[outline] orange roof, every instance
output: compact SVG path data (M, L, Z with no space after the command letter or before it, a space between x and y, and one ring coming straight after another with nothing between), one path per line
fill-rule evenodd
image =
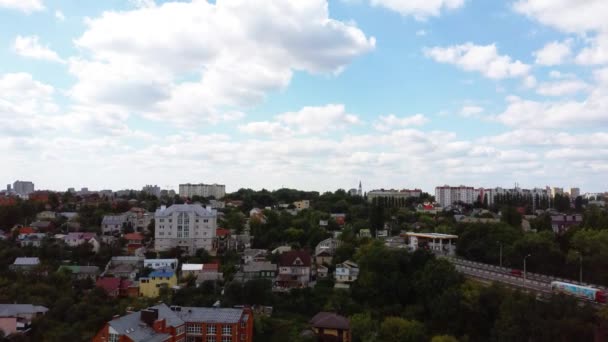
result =
M230 235L230 230L222 228L217 228L216 231L216 235L219 236L226 236Z
M130 233L125 235L124 238L127 240L143 240L144 238L144 237L141 233L137 232L135 233Z
M31 234L36 233L36 230L34 228L30 227L23 227L19 229L19 234Z
M218 271L219 269L219 264L217 263L205 263L207 264L203 264L203 272L211 272Z

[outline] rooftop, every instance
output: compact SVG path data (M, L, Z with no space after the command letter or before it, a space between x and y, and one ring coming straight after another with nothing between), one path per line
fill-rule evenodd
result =
M456 235L445 234L435 233L421 233L407 232L406 235L409 236L419 237L423 238L438 239L456 239L459 237Z
M38 306L30 304L0 304L0 317L11 317L21 315L29 314L44 313L49 309L43 306Z
M161 208L157 209L155 213L155 217L167 217L171 215L176 212L195 212L198 216L209 217L217 217L217 211L213 209L205 208L199 204L175 204L167 208Z
M219 323L237 323L240 321L243 314L243 309L231 308L215 308L193 307L171 307L180 318L186 322L196 322Z
M311 319L310 323L313 327L333 329L347 330L350 329L350 323L347 318L334 313L326 312L320 312Z
M16 258L13 264L14 265L24 265L22 266L29 265L36 265L40 264L40 261L38 257L19 257L17 258Z

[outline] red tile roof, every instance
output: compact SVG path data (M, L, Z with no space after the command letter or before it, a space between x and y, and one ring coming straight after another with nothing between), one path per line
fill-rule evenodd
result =
M203 272L217 272L219 269L219 264L217 263L205 263L207 264L203 264Z
M36 233L36 230L34 228L30 227L21 227L23 228L19 228L19 234L31 234Z
M230 230L222 228L217 228L216 231L216 235L219 236L229 236L230 234Z
M96 286L101 288L105 290L109 294L119 289L121 284L121 278L105 277L103 278L99 278L96 282Z
M144 238L144 237L141 233L137 232L135 233L130 233L125 235L124 238L127 240L143 240Z

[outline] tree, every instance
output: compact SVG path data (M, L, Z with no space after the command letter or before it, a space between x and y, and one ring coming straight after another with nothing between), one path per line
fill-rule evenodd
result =
M407 320L397 317L387 317L382 323L380 327L379 340L385 342L418 342L425 341L426 336L424 327L419 321Z
M372 342L377 341L378 327L377 322L373 320L369 312L355 314L350 317L350 323L352 332L353 342Z
M457 340L455 337L448 335L441 335L439 336L434 336L431 340L431 342L458 342L458 338Z
M511 206L506 206L502 208L501 213L501 221L506 223L514 227L521 227L522 220L522 216L515 207Z

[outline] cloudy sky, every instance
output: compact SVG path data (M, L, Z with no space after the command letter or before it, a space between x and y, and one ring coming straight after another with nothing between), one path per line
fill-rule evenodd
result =
M365 188L421 188L428 191L441 184L485 186L579 186L584 191L607 190L608 155L608 2L604 0L239 0L193 1L129 0L79 1L65 0L0 0L0 181L5 184L21 178L34 181L38 188L63 190L69 187L99 189L139 188L146 183L175 188L181 182L225 182L229 191L243 187L276 189L283 186L312 190L330 190L355 187L361 179Z

